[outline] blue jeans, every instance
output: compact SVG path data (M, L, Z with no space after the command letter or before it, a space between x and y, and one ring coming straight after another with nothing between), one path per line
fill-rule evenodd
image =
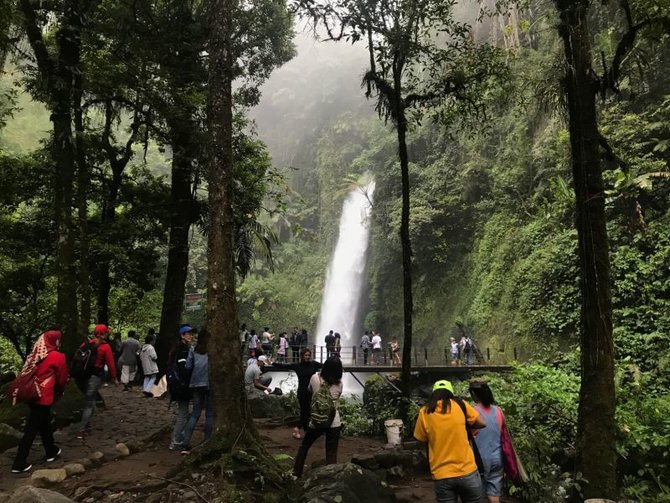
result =
M189 408L190 400L185 400L183 401L177 401L177 413L170 446L171 449L175 449L183 447L183 437L184 429L189 417Z
M157 374L153 374L149 375L145 375L143 385L143 391L149 393L150 393L153 387L155 380L155 378Z
M436 496L437 503L457 503L459 496L461 503L479 503L483 496L480 474L476 471L466 476L455 477L436 480L434 484L434 488Z
M211 437L213 425L213 410L208 388L193 388L193 409L184 429L182 443L184 447L190 446L192 435L204 407L205 410L205 423L204 440L206 441Z
M95 411L96 399L100 387L102 383L102 377L97 375L91 375L86 383L84 402L80 430L83 431L89 427L89 423L94 412Z

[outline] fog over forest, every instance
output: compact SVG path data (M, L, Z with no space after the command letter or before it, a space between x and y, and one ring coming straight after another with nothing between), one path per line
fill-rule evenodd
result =
M308 29L302 31L298 27L295 39L296 57L275 71L261 89L262 93L260 104L251 111L251 117L255 119L260 139L266 143L276 166L290 166L302 140L312 137L322 128L332 123L334 119L346 111L355 110L362 114L374 114L373 103L366 100L360 84L368 60L365 46L361 44L353 45L343 42L319 42Z

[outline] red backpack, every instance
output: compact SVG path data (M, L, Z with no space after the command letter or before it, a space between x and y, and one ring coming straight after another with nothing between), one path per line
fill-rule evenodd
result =
M7 399L14 405L19 402L31 403L35 403L41 398L43 385L51 380L53 375L41 381L36 375L38 365L36 365L30 373L24 375L20 375L13 381L9 385L7 389Z

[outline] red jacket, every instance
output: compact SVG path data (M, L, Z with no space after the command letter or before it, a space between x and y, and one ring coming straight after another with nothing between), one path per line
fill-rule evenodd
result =
M42 394L40 398L36 403L39 405L53 405L56 396L62 393L69 379L69 373L67 368L65 355L58 351L51 351L36 367L35 375L41 383Z
M97 357L94 366L95 369L102 369L106 363L111 376L114 381L118 380L117 379L116 367L115 364L113 354L111 347L106 341L102 343L98 343L97 348ZM80 347L84 347L87 343L83 343Z

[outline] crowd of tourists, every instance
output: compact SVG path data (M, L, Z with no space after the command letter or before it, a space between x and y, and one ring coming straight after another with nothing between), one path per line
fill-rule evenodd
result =
M153 389L159 385L155 332L149 331L142 346L133 330L123 342L116 336L109 342L110 328L99 323L73 356L68 369L64 355L59 351L62 335L58 330L45 331L37 340L19 375L9 387L13 400L28 402L29 414L12 468L13 473L22 473L32 469L28 456L35 437L40 434L47 462L55 461L62 453L54 439L51 421L51 406L61 396L71 376L84 394L84 405L77 439L88 436L94 416L97 396L106 379L124 386L123 391L130 391L140 365L144 378L141 386L146 397L154 396ZM434 384L427 404L420 408L413 437L428 444L428 456L438 502L478 503L484 494L490 503L499 503L504 472L516 479L523 479L523 470L514 454L502 411L495 403L492 391L484 381L471 381L469 390L475 405L456 397L450 381L440 380ZM298 379L299 420L293 431L293 437L301 441L294 460L293 475L300 478L310 448L319 437L325 436L326 463L336 463L342 423L337 404L343 392L343 367L337 342L340 338L333 330L325 337L329 355L323 364L312 359L312 350L308 347L306 331L279 334L276 346L277 361L272 361L274 335L266 328L260 337L242 326L240 336L249 352L243 379L248 398L261 398L268 394L281 394L280 388L271 388L272 378L265 372L274 368L294 371ZM205 416L204 442L212 435L214 414L209 391L208 337L206 328L197 332L197 342L193 345L195 330L185 323L178 329L178 340L170 352L166 365L165 379L171 402L176 403L176 414L169 449L190 454L194 430L203 412ZM375 330L363 334L361 344L365 357L370 351L370 363L374 363L381 347L381 337ZM391 340L391 354L397 341ZM293 347L297 347L298 353L293 359Z

